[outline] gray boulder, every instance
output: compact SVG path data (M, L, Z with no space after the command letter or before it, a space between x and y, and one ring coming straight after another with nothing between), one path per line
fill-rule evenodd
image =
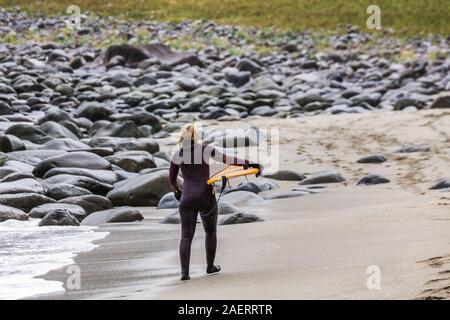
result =
M332 171L324 171L313 174L302 181L301 180L300 185L318 184L333 183L337 183L345 181L345 180L341 175L340 173Z
M24 221L29 219L28 215L26 213L19 209L13 207L2 205L0 205L0 222L3 222L10 219Z
M264 201L264 199L252 192L246 191L238 191L229 193L223 195L221 199L225 202L229 203L230 204L239 206L240 205L248 205L253 204L260 203Z
M65 138L69 139L78 140L78 137L72 131L68 129L64 126L58 123L51 121L44 123L39 126L39 129L43 131L46 135L57 139L61 138Z
M109 137L132 138L136 138L145 137L146 135L133 121L127 120L129 121L117 121L106 125L97 129L93 135L96 137L100 137L104 136Z
M74 204L80 206L85 210L88 215L94 212L103 210L112 209L113 205L109 199L105 197L96 195L85 195L81 196L77 196L63 199L58 201L60 203Z
M59 209L54 211L50 212L46 215L44 217L40 222L39 225L40 227L47 226L78 226L80 225L79 221L66 210L62 209Z
M80 176L67 174L60 174L48 178L42 181L47 185L52 184L59 184L63 183L66 184L70 184L81 188L86 189L95 194L100 195L106 195L114 187L110 184L106 184L92 178L84 176Z
M4 182L0 183L0 194L6 194L27 193L33 193L44 194L45 190L42 184L35 180L28 178L23 179L9 182Z
M0 137L0 152L6 152L6 153L14 151L23 150L25 149L25 146L21 139L13 135L3 135L1 136Z
M163 169L141 175L117 183L111 191L107 195L114 205L119 206L125 205L138 206L156 206L163 195L171 191L171 188L168 181L168 170Z
M65 154L48 158L39 163L33 171L33 174L38 177L43 177L47 171L53 168L81 168L97 170L111 170L111 165L108 161L97 155L89 152L73 152Z
M112 223L129 222L140 221L144 219L143 215L137 209L130 207L119 207L117 208L100 211L95 212L91 214L80 223L84 225L98 226L107 223Z
M224 215L237 213L241 213L242 211L236 207L235 206L223 201L219 201L218 204L218 214L220 215Z
M113 113L113 111L109 109L106 105L96 102L84 102L78 107L77 112L79 117L83 117L95 122L95 121L102 120L107 120Z
M36 179L32 173L28 172L12 172L0 180L0 183L11 182L26 179L31 179L35 180ZM1 189L1 185L0 184L0 189Z
M60 150L22 150L20 151L16 151L8 153L8 159L12 160L25 163L30 165L35 166L42 162L43 160L48 158L68 154L64 151Z
M31 218L41 218L45 217L49 213L54 212L60 210L65 210L80 221L82 221L87 215L85 210L81 207L77 205L72 204L56 203L47 203L49 204L44 204L34 208L28 213Z
M179 224L181 223L180 216L178 211L175 212L165 217L160 223L165 224Z
M159 145L157 141L153 139L149 138L128 138L106 137L95 137L90 141L90 145L98 147L109 147L114 149L114 151L122 151L141 150L146 151L152 154L159 151Z
M68 138L57 138L43 144L40 148L41 149L58 150L69 150L73 151L82 150L86 150L90 149L90 147L84 143L80 142L80 141Z
M20 209L26 212L28 212L33 208L43 204L56 202L55 200L41 194L33 193L20 193L16 194L0 194L0 204Z
M93 194L89 190L69 184L65 183L59 183L57 184L52 184L46 185L46 196L56 200L59 200L67 198L85 195L89 195Z
M162 197L158 203L157 208L160 209L178 208L179 204L179 202L175 197L173 192L169 192Z
M118 152L113 155L104 158L110 162L110 163L118 166L124 170L130 172L138 172L144 169L149 168L155 168L156 166L153 156L149 153L145 151L121 151L123 152Z
M48 170L45 174L43 178L46 179L54 176L61 175L67 175L82 176L90 178L98 181L102 183L111 184L111 185L115 183L119 180L117 174L110 170L103 170L97 169L97 170L81 168L55 168Z

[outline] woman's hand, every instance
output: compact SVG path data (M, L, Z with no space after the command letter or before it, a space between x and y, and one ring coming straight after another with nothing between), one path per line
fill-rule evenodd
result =
M183 191L179 189L175 189L177 190L174 190L174 194L175 198L179 201L181 200L182 192Z
M257 163L250 163L246 165L249 168L255 168L259 170L257 174L256 172L256 177L260 176L261 175L263 170L263 166Z

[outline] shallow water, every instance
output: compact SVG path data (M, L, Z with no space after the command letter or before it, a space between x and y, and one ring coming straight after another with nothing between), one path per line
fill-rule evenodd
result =
M35 295L64 291L63 283L58 281L49 281L34 277L46 274L48 271L72 264L76 253L91 250L96 247L92 242L105 237L109 232L95 232L96 227L81 226L83 227L58 226L38 227L39 219L33 219L26 221L8 220L0 224L0 299L18 299Z

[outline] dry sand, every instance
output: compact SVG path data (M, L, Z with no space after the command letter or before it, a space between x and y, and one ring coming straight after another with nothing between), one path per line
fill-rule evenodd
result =
M130 299L377 299L450 298L450 192L427 190L436 179L450 177L450 110L415 112L387 112L332 116L324 115L293 119L252 119L247 122L262 128L280 128L280 167L306 173L329 169L339 170L346 179L345 183L328 185L321 193L288 199L266 200L263 204L241 207L246 211L259 214L266 222L219 227L219 246L217 260L224 270L218 275L205 276L204 267L203 231L198 227L192 258L192 281L182 283L178 279L177 245L179 226L158 224L159 219L171 211L144 208L146 220L141 223L111 225L100 229L110 231L111 235L98 242L101 247L79 255L75 260L82 270L82 289L39 298L50 299L88 299L105 298ZM366 173L379 173L390 179L392 183L374 186L356 186L356 182ZM377 266L381 271L381 290L369 290L366 284L368 266ZM392 154L396 148L410 145L422 145L432 148L428 153ZM389 160L382 164L356 164L358 158L372 154L384 154ZM242 122L209 122L212 128L242 126ZM48 273L45 278L62 280L67 277L63 269ZM282 182L280 190L288 190L295 186L296 182Z

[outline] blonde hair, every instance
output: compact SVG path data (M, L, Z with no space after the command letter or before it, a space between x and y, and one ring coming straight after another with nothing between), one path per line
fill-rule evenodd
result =
M199 141L199 134L197 129L193 123L189 123L184 126L181 130L179 135L178 142L179 145L182 145L185 140L190 140L196 143Z

